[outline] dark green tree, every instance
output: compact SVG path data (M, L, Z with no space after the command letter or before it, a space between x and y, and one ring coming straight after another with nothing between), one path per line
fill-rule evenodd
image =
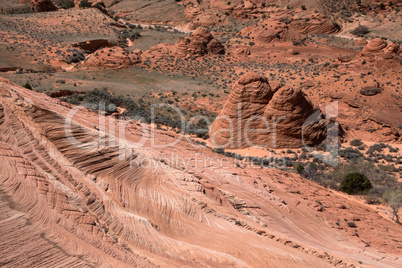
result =
M348 194L357 194L364 193L371 189L372 187L371 181L363 174L358 172L354 172L348 174L341 183L341 187L340 190Z

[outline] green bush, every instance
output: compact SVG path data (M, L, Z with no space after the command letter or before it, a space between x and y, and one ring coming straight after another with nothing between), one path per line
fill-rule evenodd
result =
M87 8L91 7L91 3L88 2L88 0L82 0L79 5L79 7L83 8Z
M61 8L66 9L74 8L75 6L74 1L72 0L67 1L62 2L62 4L60 6Z
M22 86L27 89L32 90L32 89L31 85L27 82L27 83Z
M359 25L359 26L355 28L355 29L351 31L351 34L361 37L368 33L369 33L369 31L368 27L367 27L363 25Z
M297 164L293 164L295 165L293 166L296 171L299 175L302 175L304 171L304 166L298 163Z
M341 187L340 190L348 194L355 194L364 193L371 189L373 187L370 180L363 174L358 172L352 172L354 173L349 173L341 183Z
M350 140L350 145L354 147L357 147L363 145L363 141L362 143L361 139L355 139L351 141Z
M102 6L98 3L93 6L93 7L98 9L102 11Z

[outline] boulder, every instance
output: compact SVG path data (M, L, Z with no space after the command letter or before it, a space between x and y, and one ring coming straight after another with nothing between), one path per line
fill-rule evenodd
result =
M377 86L366 86L368 87L364 87L360 92L361 95L368 96L373 96L378 94L382 92L383 90L383 89Z
M379 38L376 38L372 40L363 48L362 52L363 54L376 53L380 53L386 46L387 48L387 43L383 40Z

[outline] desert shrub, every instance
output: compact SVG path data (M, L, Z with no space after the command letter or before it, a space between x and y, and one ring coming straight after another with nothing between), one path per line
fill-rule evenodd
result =
M301 6L302 10L307 10L306 6L304 5Z
M350 140L350 145L354 147L357 147L363 145L363 141L362 143L361 139L355 139L351 141Z
M79 7L84 8L86 8L91 7L91 3L88 2L88 0L82 0L79 5Z
M71 54L67 55L65 58L65 62L69 64L73 63L77 63L85 59L85 56L83 52L78 50L75 50L75 49L71 51Z
M391 208L393 212L393 220L394 218L395 222L400 223L399 216L399 210L402 205L402 190L400 189L396 190L388 191L384 192L383 197L384 202L386 202Z
M306 38L302 38L304 39L297 40L293 40L293 42L292 42L294 46L298 46L303 45L305 44Z
M299 175L302 175L304 171L304 166L302 164L296 163L298 164L294 164L293 166L296 171Z
M101 10L102 10L102 6L98 3L96 3L93 7L98 9Z
M349 222L347 223L349 227L354 228L356 228L357 227L355 223L356 222Z
M24 84L23 87L27 89L32 90L32 87L28 82Z
M355 29L351 31L351 34L358 36L360 36L360 37L365 35L365 34L369 33L369 31L368 27L361 25L359 25L359 26L355 28Z
M84 99L84 96L82 95L76 94L72 94L74 95L67 96L63 98L59 99L61 100L68 103L75 105L79 105Z
M359 146L358 145L358 149L361 151L366 149L368 147L364 144L363 144Z
M74 1L72 0L68 0L70 1L63 1L60 5L61 8L66 9L74 8L75 6Z
M223 155L225 154L225 150L222 148L217 148L214 150L215 152L216 153Z
M349 147L342 150L339 150L339 156L347 160L352 160L357 159L363 157L363 155L359 150L355 149L351 148L353 147Z
M391 153L395 153L399 151L399 148L397 147L393 147L389 145L388 146L389 150Z
M387 145L383 143L379 143L375 144L369 147L369 148L366 152L366 153L371 155L372 154L375 152L382 152L384 148L387 148Z
M371 181L363 174L358 172L352 172L354 173L349 173L341 183L341 185L340 190L348 194L357 194L364 193L371 189L372 187Z

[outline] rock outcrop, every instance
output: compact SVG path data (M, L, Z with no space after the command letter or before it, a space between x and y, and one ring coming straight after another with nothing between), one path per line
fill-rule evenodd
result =
M374 38L376 39L371 40L363 49L361 53L358 55L363 56L378 56L378 55L384 59L391 59L397 57L401 51L400 52L400 47L398 43L394 42L390 43L387 43L386 41L379 38Z
M211 126L210 132L211 142L216 146L226 148L242 148L254 146L259 146L275 148L297 148L305 145L314 145L320 143L325 139L326 131L326 122L318 112L314 121L310 124L306 124L310 117L318 111L312 104L301 90L287 86L271 89L267 79L263 76L253 73L248 73L244 75L234 84L233 89L226 102L220 114Z
M363 54L374 53L380 53L386 46L387 48L387 42L383 40L380 38L376 38L372 40L363 48L362 52Z
M140 56L142 55L140 51L133 52L129 52L120 47L114 47L112 48L106 48L100 49L95 52L88 57L80 66L85 68L86 67L92 68L95 67L103 67L109 69L122 69L127 68L141 62Z
M293 28L299 31L300 33L305 34L331 34L339 32L341 29L339 25L323 15L318 14L314 14L309 18L304 18L297 20L294 21L289 25Z
M248 36L252 37L255 41L263 44L272 42L277 41L281 42L301 40L305 36L297 30L290 27L286 23L276 20L266 20L260 24L256 26L251 26L247 27L241 31L241 36Z
M204 10L201 6L194 4L189 4L186 8L184 14L185 12L185 16L186 20L190 22L189 24L189 28L191 29L195 29L199 27L208 27L220 24L218 15L214 12L210 12L209 10Z
M176 57L181 58L191 56L200 57L209 54L224 54L225 50L224 46L217 40L213 36L206 28L199 27L188 37L184 38L180 38L175 44L171 45L164 43L158 45L151 48L144 53L145 57L151 58Z

